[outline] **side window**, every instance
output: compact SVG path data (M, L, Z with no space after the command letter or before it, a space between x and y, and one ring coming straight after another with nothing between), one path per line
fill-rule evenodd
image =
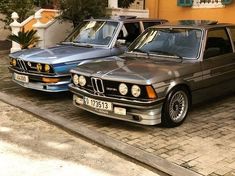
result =
M143 23L144 29L145 29L152 26L162 24L160 22L152 21L143 21Z
M230 29L230 30L232 38L234 45L235 47L235 27L231 28Z
M126 43L129 44L135 40L140 34L140 26L139 22L134 22L136 23L125 23L124 26L125 29L123 30L128 34L124 35L125 37Z
M218 28L220 29L216 29L210 30L208 31L206 45L204 57L205 55L205 59L206 58L212 57L229 53L233 52L232 49L231 43L229 39L228 35L225 28Z

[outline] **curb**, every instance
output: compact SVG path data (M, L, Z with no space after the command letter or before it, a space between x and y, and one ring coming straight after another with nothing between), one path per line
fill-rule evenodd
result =
M15 97L7 94L3 92L0 92L0 100L4 102L9 104L27 111L43 119L75 133L79 134L108 148L110 148L121 153L137 160L151 167L173 176L202 176L197 173L182 167L152 154L144 151L140 149L114 139L106 135L95 130L90 129L82 126L76 125L70 121L60 116L54 114L43 109L41 109L34 105L31 102L24 99Z

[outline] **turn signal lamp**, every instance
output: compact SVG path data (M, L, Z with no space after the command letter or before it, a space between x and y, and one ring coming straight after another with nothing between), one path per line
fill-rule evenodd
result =
M146 86L146 90L147 92L148 98L153 99L157 99L157 95L155 91L152 87L153 86Z
M44 78L43 76L42 81L45 83L56 83L60 81L60 79L58 78Z

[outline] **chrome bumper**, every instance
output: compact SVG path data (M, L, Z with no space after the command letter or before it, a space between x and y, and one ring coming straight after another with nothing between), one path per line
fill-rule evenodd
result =
M29 77L29 80L32 76L35 77L40 78L44 77L55 78L60 78L60 77L59 75L53 76L47 76L38 74L28 73L21 72L10 67L9 68L10 72L12 72L12 81L23 87L32 89L37 90L48 92L57 92L68 91L68 85L71 81L71 80L70 76L61 76L62 77L67 77L69 78L64 81L62 81L55 83L44 83L40 81L34 81L24 82L18 81L14 79L14 75L13 74L15 73L27 76Z
M77 88L72 85L74 84L70 84L69 86L69 90L74 94L73 97L73 104L78 107L82 109L93 113L99 115L111 118L140 124L147 125L153 125L160 124L161 122L161 113L163 102L164 101L159 101L148 103L150 102L143 102L123 100L117 99L118 98L104 97L96 96L85 91L77 89ZM84 104L84 101L79 101L78 103L77 99L79 99L83 100L85 96L88 97L98 100L103 101L111 102L113 106L113 110L111 111L99 110ZM118 108L122 108L126 110L126 114L125 115L121 115L114 112L114 107Z

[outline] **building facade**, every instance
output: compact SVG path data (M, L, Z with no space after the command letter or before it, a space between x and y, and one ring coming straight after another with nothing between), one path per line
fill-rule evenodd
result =
M150 18L162 18L166 19L170 21L175 21L181 19L182 19L215 20L219 22L228 23L235 23L235 0L145 0L145 8L149 10L149 14Z

